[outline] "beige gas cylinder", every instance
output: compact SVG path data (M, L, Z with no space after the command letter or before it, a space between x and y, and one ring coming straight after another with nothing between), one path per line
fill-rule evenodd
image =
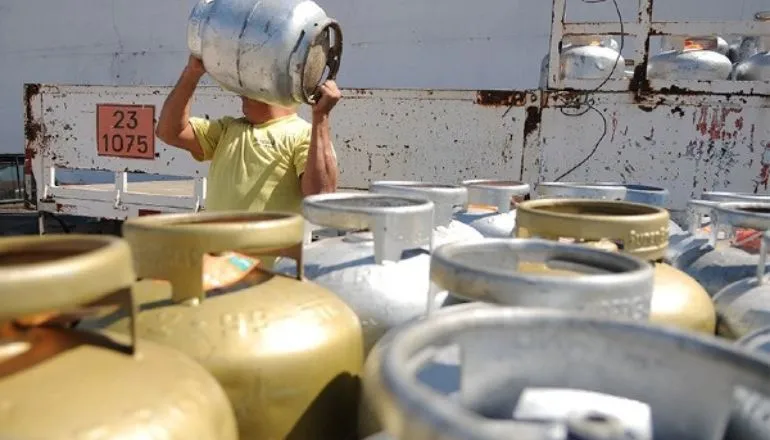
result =
M291 438L344 439L355 433L356 425L354 418L363 354L362 330L358 318L347 305L326 289L303 280L301 267L304 219L297 214L271 213L212 212L196 214L172 214L131 218L123 225L123 235L130 244L139 277L146 279L137 284L136 297L142 308L138 318L138 332L143 337L176 348L197 360L221 382L235 409L240 434L243 439L278 439ZM204 254L235 251L252 256L285 256L294 259L299 266L295 278L257 268L238 285L205 293L202 282L202 263ZM127 333L129 323L123 316L107 316L95 325Z
M229 440L238 439L233 410L222 388L201 366L178 351L136 338L135 325L136 310L131 291L135 278L129 246L121 239L108 236L48 235L44 237L0 238L0 439L118 439L141 438ZM64 324L88 312L85 306L95 309L111 306L121 308L127 317L128 336L68 328Z
M693 278L663 262L668 243L669 214L665 209L649 205L626 202L577 199L543 199L523 202L517 209L517 222L514 234L518 238L539 237L549 239L571 238L586 242L608 239L619 244L622 251L642 258L655 265L655 285L651 307L650 321L708 334L715 334L716 318L713 303L704 289Z

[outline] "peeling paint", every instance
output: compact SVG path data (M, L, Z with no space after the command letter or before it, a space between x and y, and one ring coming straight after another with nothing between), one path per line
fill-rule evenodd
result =
M27 83L24 87L25 120L24 126L25 138L28 144L36 141L39 137L42 130L42 126L35 116L32 107L32 101L40 92L40 84Z
M602 121L593 110L577 117L564 115L561 111L585 100L586 93L575 91L473 91L344 89L345 99L336 107L332 133L338 151L341 187L366 187L371 179L411 179L449 182L473 178L521 179L530 183L550 179L588 157L570 177L577 179L608 180L626 179L631 183L650 183L669 188L673 206L681 208L690 197L705 189L743 191L766 190L768 160L762 158L763 148L755 148L755 139L770 139L770 128L761 122L770 117L768 103L764 98L697 95L632 94L627 92L601 92L590 94L591 101L608 123L602 141L596 146L602 131ZM46 148L34 158L37 182L47 181L42 173L47 167L81 168L90 170L205 177L209 163L197 163L185 152L157 142L156 159L151 164L96 155L94 105L107 99L116 102L160 105L169 88L134 86L43 86L37 90L47 104L42 132L55 142L35 142L34 148ZM196 96L196 112L216 118L239 110L236 97L203 85ZM87 209L101 205L106 219L113 215L126 215L113 208L114 200L100 202L94 197ZM54 192L56 204L82 206L83 196L75 202ZM503 110L514 105L503 118Z
M524 140L530 139L532 135L537 133L541 123L541 112L539 108L530 106L526 108L526 118L524 122Z
M489 90L481 90L476 93L476 104L484 106L509 106L520 107L527 104L527 92L511 91Z

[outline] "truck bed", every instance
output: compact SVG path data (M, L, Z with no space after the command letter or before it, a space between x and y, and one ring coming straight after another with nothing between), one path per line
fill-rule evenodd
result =
M194 193L194 179L186 179L184 180L169 180L155 181L129 182L127 188L127 192L148 195L179 196L192 196ZM100 184L70 184L60 185L62 188L99 191L116 191L115 183L102 183Z

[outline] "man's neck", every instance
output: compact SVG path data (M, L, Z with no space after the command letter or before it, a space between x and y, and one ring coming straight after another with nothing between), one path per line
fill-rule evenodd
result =
M297 113L295 109L266 105L262 106L253 106L243 112L247 121L254 125L260 125L283 117L292 115Z

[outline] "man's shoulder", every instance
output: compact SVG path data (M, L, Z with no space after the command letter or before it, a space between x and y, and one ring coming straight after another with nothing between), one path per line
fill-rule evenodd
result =
M312 125L311 123L299 115L295 115L295 117L290 120L287 125L292 128L298 130L310 130Z
M299 143L300 144L306 142L310 135L312 124L297 114L296 116L289 119L274 127L273 128L280 133L280 136L284 138L289 143L295 144Z
M195 125L200 126L209 126L216 125L223 129L227 128L246 124L244 119L231 116L224 116L217 118L212 118L207 115L203 116L197 115L189 118L189 121Z

